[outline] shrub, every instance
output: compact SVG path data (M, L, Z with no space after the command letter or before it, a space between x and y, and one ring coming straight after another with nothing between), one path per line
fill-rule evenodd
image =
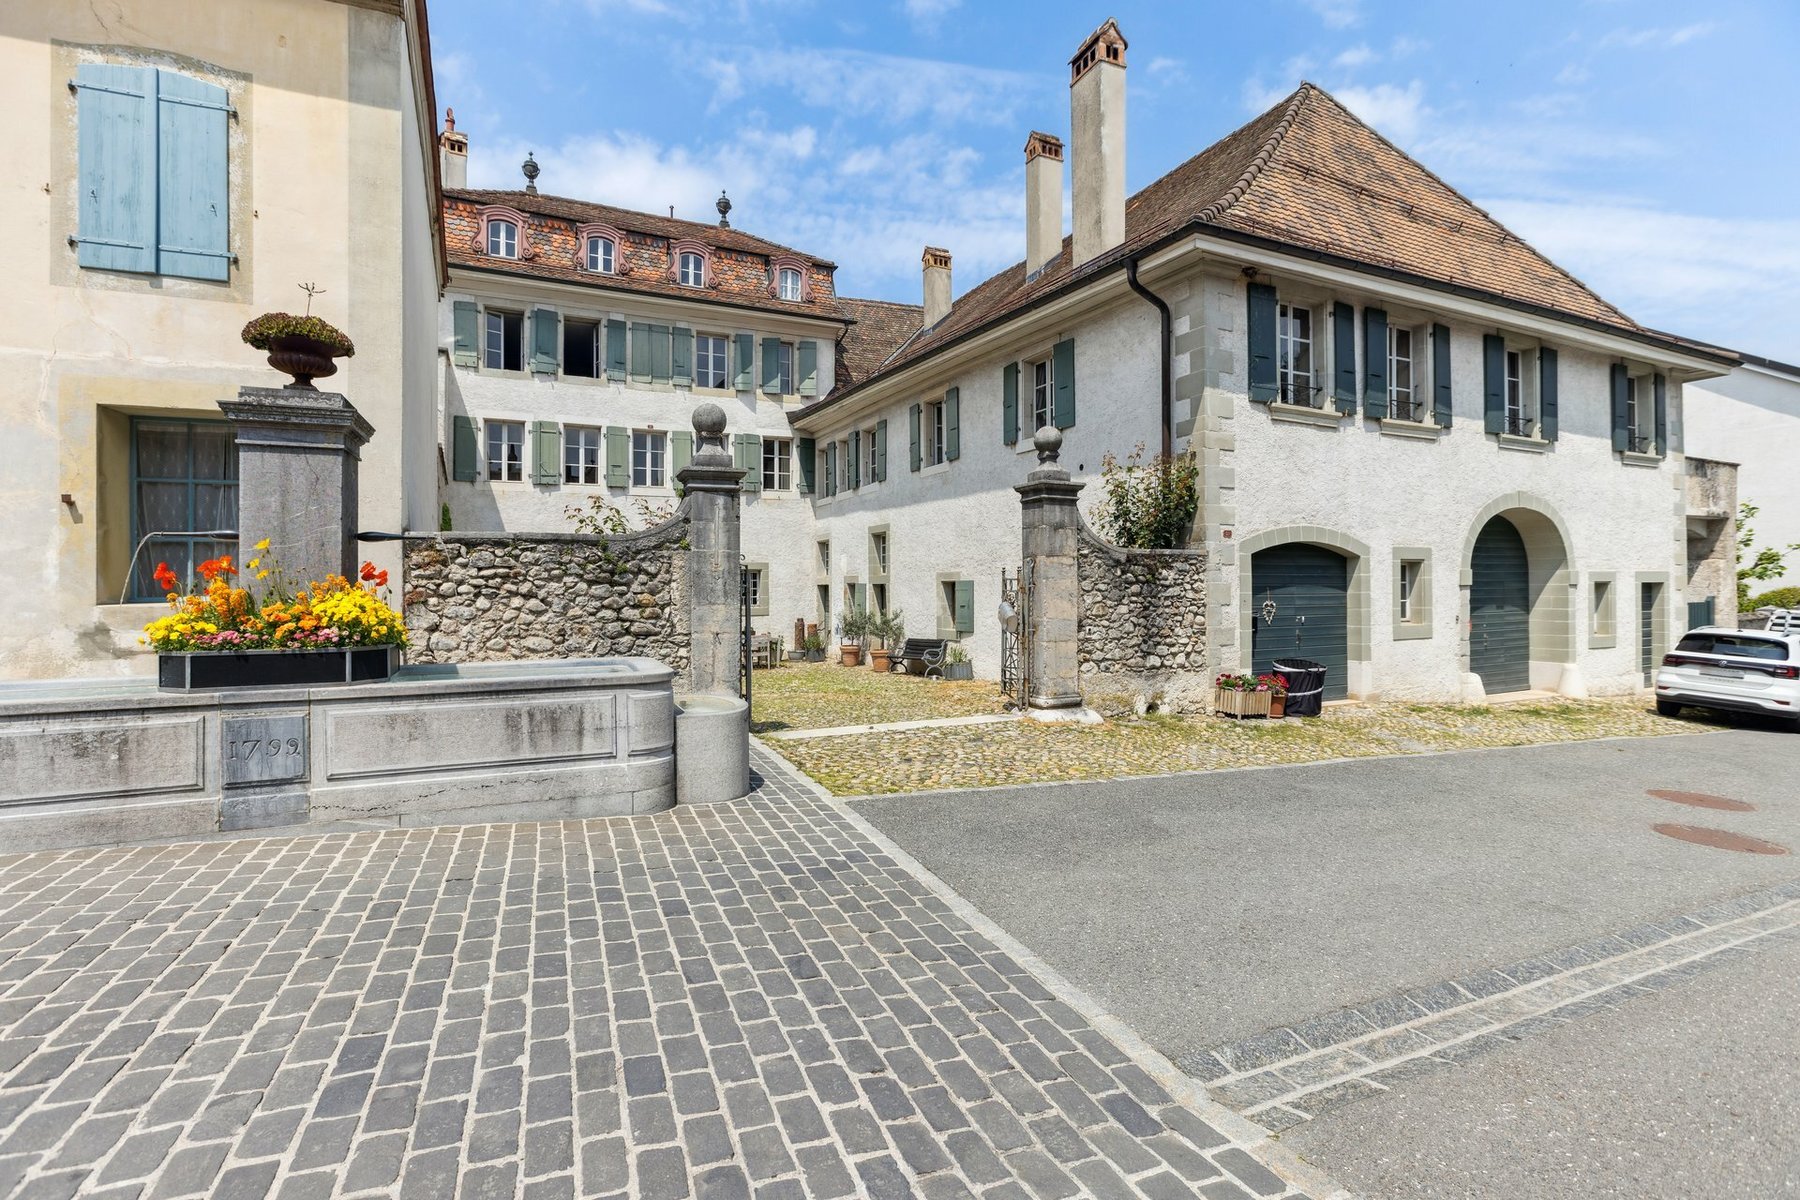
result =
M1784 608L1800 608L1800 585L1774 589L1759 595L1749 601L1748 612L1765 607Z
M1103 499L1095 514L1101 533L1118 546L1133 549L1172 549L1184 546L1198 505L1198 464L1192 451L1168 459L1160 455L1146 461L1142 442L1122 463L1109 453L1102 458Z
M303 337L310 338L330 348L335 357L354 357L355 349L350 338L331 324L316 316L272 312L256 317L245 325L241 333L242 340L254 349L269 351L278 340L289 337Z

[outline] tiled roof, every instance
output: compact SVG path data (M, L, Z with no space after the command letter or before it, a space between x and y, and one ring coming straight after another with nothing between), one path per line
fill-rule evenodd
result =
M607 288L724 303L832 320L844 320L833 286L834 263L738 230L554 196L514 190L445 189L444 210L448 264ZM534 254L516 259L489 257L479 246L478 210L491 204L516 209L528 219L522 234ZM588 222L611 226L625 237L620 250L625 271L604 277L583 269L576 227ZM713 284L702 291L681 285L669 277L669 247L684 238L701 242L710 250ZM768 271L771 258L792 257L807 268L809 298L798 303L769 296Z
M921 328L923 306L875 300L840 298L839 307L853 322L840 338L836 372L837 386L846 387L862 381L873 375L896 350Z
M1188 226L1234 232L1538 308L1662 340L1671 340L1644 329L1355 117L1326 92L1307 82L1283 101L1166 174L1128 199L1123 244L1072 272L1069 238L1058 256L1029 281L1022 262L1002 271L958 298L946 318L907 344L882 370L897 370L970 332L1078 283Z

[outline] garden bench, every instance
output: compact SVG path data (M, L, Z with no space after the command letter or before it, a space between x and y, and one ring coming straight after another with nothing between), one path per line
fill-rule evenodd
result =
M921 673L927 676L935 675L941 679L944 665L949 643L944 639L907 638L897 649L891 651L890 672L910 673L910 663L920 663Z

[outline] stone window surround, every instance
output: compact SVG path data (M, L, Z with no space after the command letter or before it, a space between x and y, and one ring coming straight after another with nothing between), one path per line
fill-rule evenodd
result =
M702 277L700 288L709 288L717 286L711 259L711 247L695 238L682 238L671 241L669 248L669 280L680 285L680 265L682 257L688 254L698 255L701 261Z
M1613 571L1594 571L1588 573L1587 625L1588 629L1588 648L1593 649L1610 649L1616 647L1618 627L1617 613L1618 593L1617 573ZM1605 584L1604 603L1601 603L1600 587Z
M813 557L815 582L828 583L830 579L831 567L831 538L816 538L814 544L815 553Z
M800 280L800 294L797 302L806 303L813 299L813 292L811 274L805 261L793 254L778 254L770 258L769 263L767 294L771 299L782 299L779 290L780 278L782 270L792 270L798 273Z
M756 616L768 616L770 612L770 593L771 567L767 562L745 562L745 569L758 574L758 585L751 607L751 615Z
M1346 602L1348 684L1350 696L1365 696L1372 667L1369 566L1372 552L1367 544L1346 534L1309 524L1271 528L1236 541L1237 595L1240 599L1237 634L1240 669L1247 669L1253 658L1254 605L1243 599L1254 596L1253 559L1256 551L1294 542L1306 543L1334 551L1347 559L1348 583Z
M533 373L529 368L530 355L527 350L528 340L531 336L531 313L534 307L525 303L515 306L500 302L494 305L484 301L479 303L477 310L477 369L480 373L508 378L529 379ZM487 366L489 328L488 317L492 314L518 316L519 322L518 369ZM556 377L562 378L560 368Z
M889 524L872 525L866 530L868 541L868 571L871 583L887 583L891 581L891 573L893 546ZM886 550L885 563L877 553L875 540L878 535L885 539Z
M529 260L537 257L537 251L531 244L528 221L525 214L514 208L503 205L484 205L476 210L476 234L472 241L474 250L483 257L488 255L489 224L499 219L513 223L517 229L517 242L515 260Z
M957 631L955 626L954 589L950 589L950 596L947 601L945 584L953 584L970 581L967 576L954 572L940 572L935 577L935 600L936 634L937 638L953 642L961 642L964 638L974 636Z
M1393 564L1392 636L1395 641L1430 639L1433 635L1433 589L1435 582L1432 567L1432 552L1428 547L1396 547L1392 550ZM1408 562L1419 564L1413 592L1413 612L1411 620L1403 620L1401 612L1401 578L1402 564Z
M578 270L589 273L619 275L630 274L630 269L625 257L626 238L622 231L609 224L601 222L587 222L576 226L576 236L575 265ZM611 272L595 271L588 267L588 251L590 239L597 237L612 241L614 249L614 268Z
M1337 366L1335 359L1336 350L1332 310L1336 302L1348 303L1357 313L1355 329L1360 334L1360 303L1324 287L1304 282L1279 282L1275 283L1277 306L1285 305L1308 308L1311 313L1311 336L1312 381L1318 405L1296 404L1278 398L1267 406L1274 417L1276 408L1331 417L1329 424L1335 426L1350 414L1339 413L1335 408L1332 384ZM1360 357L1360 336L1352 339L1359 347L1353 351L1353 357ZM1277 348L1281 344L1277 332Z
M1641 625L1641 589L1646 583L1661 588L1657 604L1651 615L1651 656L1650 669L1652 676L1670 647L1671 605L1678 598L1669 571L1633 573L1633 591L1630 597L1633 635L1638 639L1632 646L1634 664L1643 633Z

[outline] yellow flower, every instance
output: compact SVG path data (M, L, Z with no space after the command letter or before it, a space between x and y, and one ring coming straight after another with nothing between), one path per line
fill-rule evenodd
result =
M256 543L253 548L259 552L267 552L270 546L270 539L266 537Z

